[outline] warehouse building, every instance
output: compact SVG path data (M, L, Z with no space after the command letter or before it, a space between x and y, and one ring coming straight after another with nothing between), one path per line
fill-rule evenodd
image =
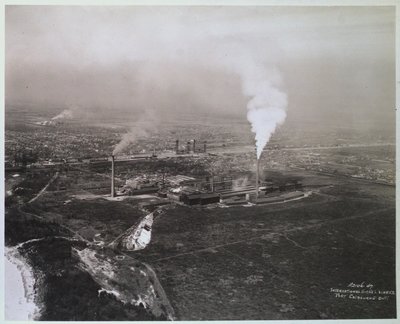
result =
M214 203L218 203L220 200L220 195L216 193L202 193L196 192L192 193L183 192L180 196L180 201L188 205L205 205Z

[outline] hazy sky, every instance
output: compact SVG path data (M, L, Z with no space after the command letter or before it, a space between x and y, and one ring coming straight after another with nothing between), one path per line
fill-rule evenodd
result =
M320 118L360 118L393 121L395 100L395 7L132 7L6 6L6 104L10 106L21 104L58 110L74 106L87 111L119 111L134 112L148 108L166 116L176 113L189 113L195 109L200 112L245 115L248 98L241 88L241 72L251 69L267 73L279 89L286 92L288 100L287 116L316 116Z

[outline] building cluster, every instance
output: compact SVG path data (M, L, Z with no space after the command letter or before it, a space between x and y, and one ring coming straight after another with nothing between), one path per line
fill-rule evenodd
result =
M109 130L99 129L95 134L89 129L72 129L68 130L55 128L39 127L29 133L18 131L6 130L6 139L5 152L8 157L8 163L12 166L21 166L22 162L18 159L18 155L22 152L36 156L38 162L61 162L72 157L78 159L101 157L109 154L110 148L114 142L112 134Z
M178 154L187 154L202 153L206 153L207 151L207 141L203 141L201 144L197 143L196 139L188 140L184 146L180 145L180 143L179 139L176 139L175 144L175 153Z
M303 169L318 172L340 175L393 184L395 183L395 147L386 144L394 141L391 137L386 137L352 133L348 134L343 130L325 132L326 136L321 137L321 131L311 127L307 130L289 129L275 133L263 154L263 169ZM228 150L222 154L210 154L210 150L215 153L217 148L224 146L231 148L252 144L254 140L252 134L238 124L232 133L232 125L212 119L206 123L166 123L161 125L157 132L137 141L131 145L124 154L116 157L116 161L134 159L155 160L154 149L160 158L166 151L172 158L168 161L164 158L163 163L170 163L165 169L173 169L174 173L187 174L202 178L206 174L225 176L238 174L248 171L255 159L254 152L238 153ZM36 123L32 126L6 128L5 139L5 169L18 171L24 168L48 168L77 163L105 165L109 162L109 155L115 145L120 139L125 129L68 123L59 126L43 127ZM212 181L205 181L206 185L195 188L201 192L219 192L230 189L228 180L222 185L215 177ZM169 167L174 157L179 157L179 167ZM140 190L155 190L152 185L142 183ZM378 145L365 146L357 147L356 143L375 143ZM129 188L125 192L140 192L138 188ZM163 182L159 178L157 186L163 186ZM160 163L160 175L164 166ZM144 169L139 172L146 173L148 169ZM211 188L212 182L215 188Z
M157 193L160 189L161 185L160 183L156 181L152 181L151 179L145 179L138 177L134 179L132 179L126 180L125 184L118 193L118 194L123 195L129 195L129 196L133 195L152 194Z
M249 201L254 201L258 198L276 196L286 192L301 191L303 187L301 182L297 180L291 180L279 184L273 181L264 180L260 180L258 193L256 195L256 188L254 180L247 180L237 179L230 176L209 176L197 178L184 175L174 175L160 178L158 175L143 175L127 180L124 186L119 190L117 190L117 195L130 195L157 194L161 198L167 199L173 202L189 205L204 205L218 203L222 201L228 204L233 201L239 201L246 203Z

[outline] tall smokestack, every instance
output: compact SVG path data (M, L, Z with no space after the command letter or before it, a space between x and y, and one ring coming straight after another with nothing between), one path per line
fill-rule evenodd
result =
M112 161L111 166L111 197L115 197L115 185L114 181L115 173L114 166L115 168L114 163L115 165L114 156L113 154L111 157L111 163Z
M179 152L179 139L176 140L175 151L177 155Z
M257 159L256 177L256 184L255 189L256 197L258 197L259 191L259 159Z
M195 153L195 149L196 141L197 140L193 139L193 153Z

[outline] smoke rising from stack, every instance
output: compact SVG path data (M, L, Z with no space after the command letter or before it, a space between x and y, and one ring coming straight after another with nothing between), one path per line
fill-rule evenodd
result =
M93 113L85 107L80 105L74 104L68 106L68 108L63 110L62 112L55 116L51 118L50 123L50 124L54 124L63 123L65 122L73 119L82 121L83 120L91 120L93 117Z
M138 140L139 138L143 138L148 136L151 132L155 131L155 129L158 124L158 120L155 116L153 110L147 110L144 114L140 116L132 127L129 132L123 135L121 140L115 147L112 154L114 156L120 153L124 150L131 144Z
M286 117L287 97L286 93L279 89L282 82L280 73L275 65L266 62L252 52L244 50L239 53L230 63L235 71L241 78L243 95L250 98L247 105L247 119L251 125L251 131L255 134L256 154L257 158L256 165L256 176L255 191L257 198L259 191L259 163L262 152L265 147L278 126L284 122Z
M287 95L282 88L282 78L278 66L277 54L270 51L266 52L264 46L268 44L273 48L275 44L269 40L264 40L264 44L259 47L256 45L249 46L246 38L240 38L240 40L233 41L229 41L215 49L217 59L216 63L239 76L241 83L241 88L243 96L248 100L247 105L247 119L251 125L251 129L255 136L257 155L259 160L263 150L278 126L282 124L286 117L287 99Z
M265 68L261 69L253 70L255 72L246 73L242 75L243 91L245 95L251 97L247 105L247 118L251 125L251 130L255 135L257 158L259 160L264 148L279 125L283 123L286 117L287 95L275 85L280 82L280 75L276 67L269 71Z
M71 109L65 109L59 114L52 118L50 119L53 121L68 119L72 119L74 115L73 110Z

